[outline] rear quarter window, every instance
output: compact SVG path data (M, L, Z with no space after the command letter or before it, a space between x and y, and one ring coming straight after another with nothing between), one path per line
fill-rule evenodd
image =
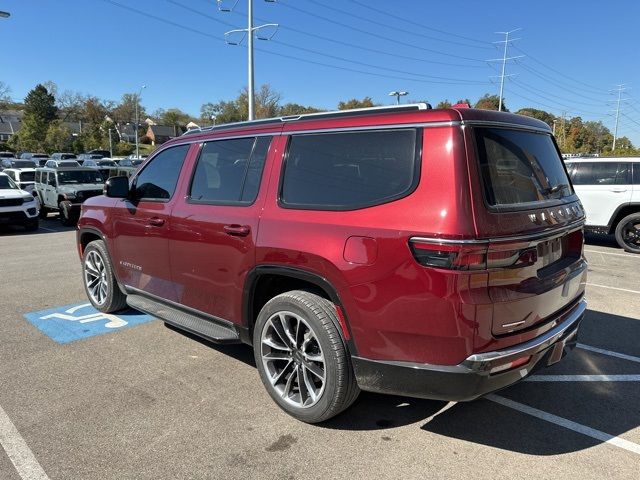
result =
M418 182L420 162L421 129L399 129L393 130L308 134L293 135L290 139L281 181L280 202L282 207L319 210L352 210L381 204L406 196L414 190Z

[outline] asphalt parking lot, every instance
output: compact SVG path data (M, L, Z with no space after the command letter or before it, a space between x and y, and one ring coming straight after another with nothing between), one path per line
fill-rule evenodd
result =
M249 346L213 346L166 327L161 321L143 318L105 328L106 321L81 310L86 303L75 245L75 231L50 217L38 232L26 233L18 229L0 231L0 339L0 479L40 478L44 479L275 478L280 479L351 478L515 479L520 478L638 478L640 455L640 257L622 252L609 238L587 237L586 254L591 266L587 289L589 309L582 327L579 346L566 360L511 388L472 403L453 404L363 393L352 408L326 424L313 426L300 423L279 410L262 387ZM68 317L56 318L63 335L56 341L39 329L37 317L65 305ZM87 325L72 335L64 325ZM41 312L29 321L24 314Z

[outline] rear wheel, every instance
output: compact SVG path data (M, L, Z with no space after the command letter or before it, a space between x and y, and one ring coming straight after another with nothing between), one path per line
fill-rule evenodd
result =
M342 412L354 402L359 393L348 351L342 338L334 304L318 295L298 290L278 295L265 304L259 315L254 329L253 340L255 358L262 382L272 398L284 411L303 422L312 423L322 422Z
M632 253L640 253L640 213L634 213L623 218L618 224L615 231L615 237L618 244L626 251Z
M105 313L112 313L126 308L126 295L121 292L114 275L112 265L105 244L102 240L94 240L87 245L84 251L82 264L84 285L86 293L92 305L98 310Z
M60 202L59 207L59 213L61 221L64 226L71 226L75 223L73 218L71 216L69 207L65 208L64 202Z

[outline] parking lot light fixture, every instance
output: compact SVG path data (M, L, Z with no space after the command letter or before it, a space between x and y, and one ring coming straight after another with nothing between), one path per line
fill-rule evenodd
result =
M393 91L388 94L390 96L395 96L396 98L396 104L400 105L400 97L408 95L409 92L403 91Z

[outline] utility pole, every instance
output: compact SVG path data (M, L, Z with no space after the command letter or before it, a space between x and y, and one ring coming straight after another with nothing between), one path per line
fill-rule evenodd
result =
M108 128L109 144L110 158L113 158L113 154L112 139L112 129L110 128Z
M565 125L565 121L566 111L562 111L562 124L561 122L562 127L561 136L562 140L561 141L562 148L563 150L566 146L566 140Z
M521 38L510 38L511 34L523 29L521 27L513 30L505 32L495 32L496 34L505 35L505 40L493 42L497 44L504 44L503 53L502 58L486 60L489 62L502 62L500 78L499 101L499 106L498 111L502 111L503 96L504 88L504 82L505 78L513 75L514 74L505 75L507 61L525 57L522 55L511 57L507 57L509 42L513 42L518 40Z
M618 127L619 123L620 105L622 98L622 94L627 88L624 83L617 85L617 95L618 93L616 105L615 123L613 141L612 147L612 151L615 151L617 138Z
M141 96L142 90L146 88L146 85L142 85L135 99L135 115L136 119L134 128L135 130L135 136L136 154L136 158L139 158L139 136L138 132L139 124L139 110L138 106Z
M247 53L248 87L248 121L254 120L255 105L254 82L254 49L253 47L254 33L262 29L271 27L274 29L272 33L265 37L255 36L260 40L270 40L275 34L279 25L274 23L263 24L256 27L253 26L253 0L248 0L247 13L247 28L230 30L224 34L226 43L230 45L240 45L245 36L247 36ZM232 12L240 0L236 0L232 7L228 8L223 7L224 0L217 0L218 10L222 12ZM230 41L231 36L239 33L243 34L239 41ZM264 0L268 3L275 3L275 0Z

